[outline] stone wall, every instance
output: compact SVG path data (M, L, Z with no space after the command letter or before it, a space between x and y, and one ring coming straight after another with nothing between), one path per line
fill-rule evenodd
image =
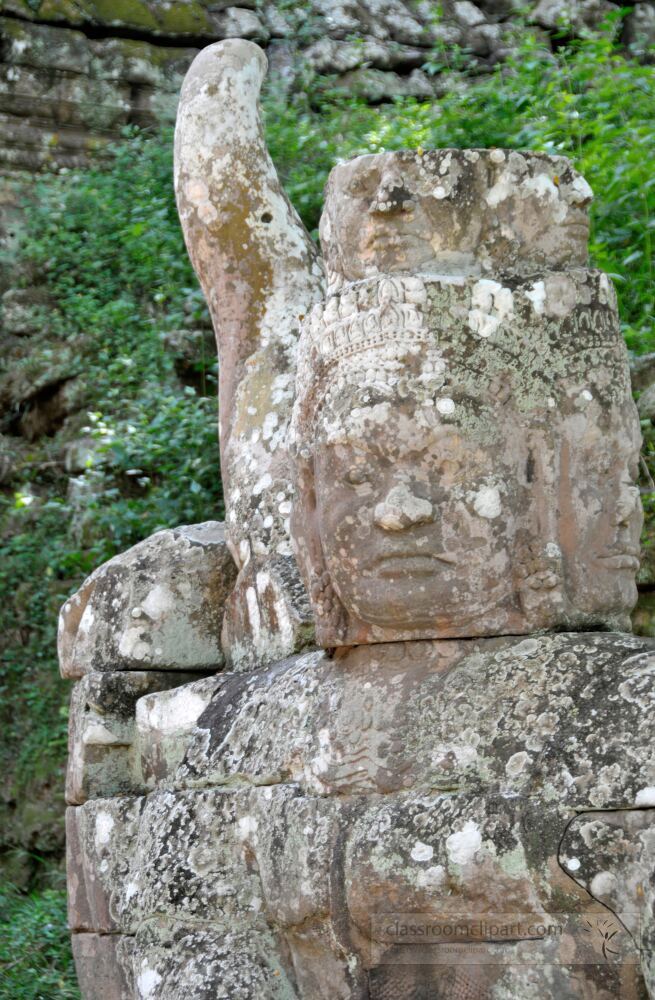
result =
M267 50L276 84L289 85L304 61L319 74L336 74L342 86L375 102L403 94L430 99L452 84L449 74L430 76L424 69L436 45L464 48L479 71L504 58L528 25L542 33L546 42L567 22L571 33L598 26L607 13L620 9L608 0L542 0L526 13L518 14L519 0L449 0L439 5L422 0L312 0L302 6L280 0L273 3L245 0L238 6L229 6L226 0L185 0L173 3L154 0L3 0L0 13L0 170L7 171L79 166L131 123L143 125L173 120L181 79L198 49L220 38L241 37L255 40ZM640 0L621 26L623 42L639 53L655 40L655 2Z

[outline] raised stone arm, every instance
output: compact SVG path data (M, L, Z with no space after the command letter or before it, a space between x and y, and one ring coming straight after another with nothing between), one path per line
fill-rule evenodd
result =
M175 184L180 217L188 250L210 309L218 343L221 456L228 542L241 574L231 611L239 625L227 625L226 641L236 660L271 658L291 652L297 643L293 627L266 630L266 621L293 618L298 585L290 550L288 518L291 500L286 433L293 397L296 346L302 319L323 294L323 268L318 251L283 190L265 143L258 100L267 64L264 54L255 44L234 38L209 46L200 53L187 74L180 97L175 140Z

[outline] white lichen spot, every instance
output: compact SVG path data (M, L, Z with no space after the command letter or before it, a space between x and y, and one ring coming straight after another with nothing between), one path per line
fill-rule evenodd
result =
M173 610L175 606L175 600L174 596L168 588L157 583L148 594L142 604L141 608L150 619L154 620L158 620L164 616L167 612Z
M532 177L526 178L523 182L521 186L524 192L534 194L538 199L555 201L559 199L559 192L551 177L544 173Z
M450 397L443 397L436 401L436 407L439 413L443 415L451 415L455 409L455 403Z
M256 590L251 586L246 589L246 601L248 612L249 620L253 636L256 640L261 630L261 619Z
M417 862L425 862L431 860L434 854L434 850L433 847L418 840L414 845L410 853L413 860Z
M522 773L529 765L532 759L528 753L524 751L519 751L511 756L508 760L505 767L506 774L511 777L515 777Z
M157 971L148 967L144 959L144 966L141 971L136 980L139 997L143 1000L148 1000L153 994L158 985L161 981L161 977Z
M635 805L642 806L655 807L655 786L649 786L643 788L638 791L635 800Z
M473 496L473 506L476 513L481 517L488 519L493 519L499 516L502 508L500 494L498 488L493 486L482 486Z
M545 284L544 281L536 281L532 286L530 290L526 291L526 296L531 302L534 310L537 315L541 315L544 311L544 305L546 294Z
M513 292L492 279L481 279L472 287L471 302L472 307L468 314L468 322L469 328L483 338L487 338L493 335L502 323L513 314L514 307Z
M141 731L155 730L162 733L174 733L191 729L207 706L208 699L195 692L187 686L183 686L171 692L163 692L138 700L136 709L137 725Z
M592 895L597 898L601 898L610 896L617 890L617 879L615 875L608 871L603 871L596 874L591 881L590 888Z
M271 438L278 424L279 420L278 414L274 412L270 412L265 416L262 429L262 434L265 441Z
M113 818L109 812L102 810L96 815L95 830L95 841L96 849L99 851L110 842L111 833L114 827L115 823Z
M86 606L79 622L78 631L84 635L88 634L93 625L95 618L93 609L90 603L86 605Z
M150 651L150 645L144 640L141 625L137 627L131 627L126 629L122 634L120 639L118 648L119 654L127 659L131 659L140 662L147 658Z
M259 496L263 491L271 486L273 481L271 475L267 471L255 484L252 491L254 496Z
M492 162L497 164L505 162L505 154L503 150L495 148L491 150L489 158Z
M581 176L577 176L570 185L568 191L568 200L574 204L579 204L591 201L593 198L593 190L586 180Z
M445 868L441 865L435 865L423 870L419 870L416 879L416 883L419 888L432 889L442 888L446 880L446 875Z
M566 868L570 871L574 872L580 869L581 863L578 858L570 858L565 861Z
M482 845L482 839L480 831L475 821L468 820L461 831L450 835L446 841L446 848L450 862L457 865L465 865L473 859Z
M111 732L105 725L98 721L91 719L85 728L82 737L82 741L84 745L109 746L122 745L125 741L124 737Z
M406 484L402 483L392 488L384 501L376 505L374 512L375 523L387 531L395 531L402 530L412 524L428 523L433 518L433 507L430 501L416 496L411 492Z
M255 816L247 815L238 819L238 833L241 840L246 840L256 835L258 827L258 822Z
M510 169L504 169L497 182L489 190L485 197L488 205L493 208L497 207L500 202L506 200L515 191L515 180Z
M532 656L540 650L539 640L532 638L521 641L513 648L513 653L523 658L526 658Z

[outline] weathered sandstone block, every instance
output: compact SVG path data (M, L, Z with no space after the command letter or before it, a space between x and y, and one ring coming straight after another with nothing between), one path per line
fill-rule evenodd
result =
M79 804L90 798L105 798L129 794L138 794L145 790L135 737L137 701L151 692L164 690L195 679L194 674L184 675L170 672L132 671L106 673L95 672L86 675L75 684L71 697L69 720L68 760L66 782L66 799L69 804Z
M81 993L85 1000L132 1000L135 996L132 969L133 938L126 935L78 933L72 937L72 947L78 981Z
M161 783L166 785L168 777L175 772L185 756L190 735L194 730L198 720L205 710L220 682L221 674L180 685L181 677L176 675L174 686L170 684L157 690L153 686L150 693L139 698L135 706L134 731L134 767L141 790L148 790Z
M576 809L624 809L647 805L655 783L655 707L654 700L655 641L619 634L576 633L478 641L390 643L340 652L334 659L315 651L248 675L223 674L213 679L211 700L187 737L187 752L180 766L161 772L161 782L177 787L293 783L307 796L389 794L410 788L448 792L535 796ZM148 704L171 703L174 691L149 695ZM179 691L192 694L197 685L189 685ZM147 738L144 725L138 739Z
M187 924L156 919L142 926L133 940L133 962L135 990L132 996L144 1000L205 1000L209 997L219 1000L298 1000L287 964L278 956L276 934L262 919L245 928L240 926L214 927L210 924L194 922Z
M68 919L72 932L91 931L105 934L120 932L132 933L135 925L134 913L135 901L129 889L131 868L134 862L141 825L140 818L144 799L132 797L115 797L110 799L96 799L76 807L68 807L66 815L67 837L67 864L69 895Z
M219 670L224 662L220 641L224 605L235 579L235 569L224 538L223 525L217 521L202 524L161 531L101 566L62 607L59 625L59 653L61 674L65 677L78 678L91 671L134 670Z

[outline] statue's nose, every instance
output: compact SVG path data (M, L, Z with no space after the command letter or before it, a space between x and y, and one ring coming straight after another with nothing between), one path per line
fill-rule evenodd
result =
M634 514L639 502L640 493L638 488L631 485L624 484L621 489L617 503L615 512L614 523L618 526L626 525L630 520Z
M386 531L403 531L413 526L432 522L435 518L435 511L432 503L413 494L405 483L392 488L384 500L376 505L373 517L376 525Z

